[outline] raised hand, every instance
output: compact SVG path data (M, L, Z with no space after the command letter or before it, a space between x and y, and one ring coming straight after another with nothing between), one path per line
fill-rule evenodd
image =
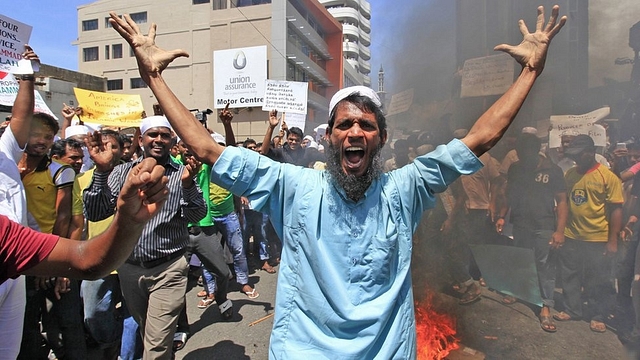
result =
M143 35L140 30L137 24L126 14L121 18L114 12L110 12L110 22L115 30L127 41L133 50L137 60L140 74L144 81L148 84L150 77L154 77L158 75L175 59L182 56L189 57L188 53L183 50L175 50L169 51L161 49L155 44L156 30L156 24L152 23L150 27L148 35Z
M164 167L156 164L155 158L146 158L131 169L125 182L121 190L117 203L118 212L126 219L141 224L145 223L159 212L169 193L167 186L168 180L164 173Z
M35 62L40 63L40 60L38 56L28 44L25 44L24 47L25 47L25 51L22 54L22 58L25 59L32 61L37 61Z
M275 128L280 122L280 119L282 118L278 118L277 113L278 113L277 110L271 110L269 113L269 124L271 128Z
M95 165L98 172L110 172L115 167L116 163L111 142L107 141L103 141L101 134L96 131L92 134L89 134L85 139L85 144L89 152L91 158Z
M538 76L542 72L545 62L549 44L554 37L566 23L567 17L563 15L557 23L559 6L555 5L552 9L552 13L546 26L544 25L545 19L543 6L539 6L537 10L538 14L536 26L536 32L530 33L523 19L519 21L519 28L524 37L521 43L516 46L506 44L502 44L495 47L494 50L506 52L510 55L523 66L537 72Z
M185 170L181 178L183 185L183 187L188 188L193 185L193 179L196 174L200 171L202 163L195 158L195 157L191 155L184 156Z
M76 112L74 108L69 106L65 103L63 103L63 107L61 111L63 117L68 124L71 124L71 122L73 118L76 114Z
M224 126L225 125L229 125L231 122L233 118L233 114L229 109L229 103L227 103L224 109L220 111L219 116L220 119Z

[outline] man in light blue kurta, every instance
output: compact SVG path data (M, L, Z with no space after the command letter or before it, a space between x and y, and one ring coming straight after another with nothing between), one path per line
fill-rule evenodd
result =
M240 148L226 148L212 169L212 180L236 194L253 194L252 202L260 211L267 212L283 243L281 270L279 275L274 328L271 337L271 354L275 359L288 357L314 359L410 359L415 357L415 324L410 272L412 236L424 210L434 206L434 192L441 192L461 174L471 174L483 165L460 140L454 140L400 169L384 174L369 187L361 200L354 202L332 182L327 172L278 163L256 153Z
M133 48L142 78L149 86L176 132L198 159L213 166L211 180L238 195L248 196L258 209L268 212L283 241L283 249L270 350L270 359L413 359L416 354L415 320L409 270L413 232L423 211L434 204L434 193L442 191L461 174L471 173L481 166L477 157L490 149L502 136L515 117L544 66L550 41L565 23L566 17L558 18L559 7L554 6L549 20L545 25L544 10L539 6L536 30L531 34L523 21L519 26L524 38L518 46L500 45L494 49L508 53L522 65L522 70L515 82L474 124L465 138L453 141L391 173L381 174L378 154L387 140L386 122L377 96L370 88L356 87L339 90L330 101L327 134L329 159L326 172L277 163L248 150L237 148L225 148L216 143L189 110L178 99L165 82L161 73L175 58L189 55L181 50L166 51L155 45L156 26L152 24L149 35L142 34L136 23L127 15L110 14L113 27ZM278 122L277 113L273 111L268 122Z

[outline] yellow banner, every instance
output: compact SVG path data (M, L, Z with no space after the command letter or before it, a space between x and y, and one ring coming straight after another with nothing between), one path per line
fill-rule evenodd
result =
M118 127L138 127L141 121L143 112L144 111L140 95L131 95L107 93L74 88L74 92L80 106L83 110L82 120L86 122Z

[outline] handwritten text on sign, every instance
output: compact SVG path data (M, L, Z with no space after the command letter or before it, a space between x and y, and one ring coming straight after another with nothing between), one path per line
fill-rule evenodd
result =
M468 97L494 95L502 94L508 89L513 82L514 66L514 61L508 54L500 54L491 56L476 58L465 61L462 73L461 97Z
M22 54L24 51L24 45L28 43L32 31L32 27L3 15L0 15L0 71L4 71L14 73L18 68L18 63L22 58Z
M116 94L85 90L84 89L74 88L74 92L79 104L83 109L83 121L110 126L123 127L135 127L139 126L144 108L139 94L134 95Z
M606 146L606 130L600 125L596 123L609 115L610 111L610 107L603 107L588 113L579 115L554 115L550 117L551 128L549 132L549 148L557 148L561 146L561 136L567 134L585 134L592 137L596 146Z
M262 108L264 111L277 110L280 112L290 113L307 114L308 82L298 82L271 80L267 79L265 83L265 91L264 104Z

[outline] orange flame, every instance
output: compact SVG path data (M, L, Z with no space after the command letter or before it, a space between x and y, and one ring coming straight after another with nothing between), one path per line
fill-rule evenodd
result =
M428 292L424 299L415 303L417 339L417 359L422 360L441 360L446 358L451 351L459 348L459 339L455 338L456 332L456 319L451 315L437 310L434 304L434 299L432 293Z

